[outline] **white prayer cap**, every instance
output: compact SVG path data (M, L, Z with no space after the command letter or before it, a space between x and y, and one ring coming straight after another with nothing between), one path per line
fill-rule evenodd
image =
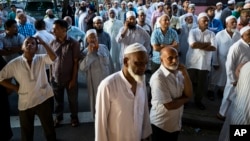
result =
M250 25L249 27L248 25L244 27L240 30L240 34L243 35L246 31L250 30Z
M130 6L128 5L133 5L133 3L132 2L128 2L129 3L126 5Z
M99 4L99 7L103 7L103 4Z
M235 0L228 0L228 4L235 4Z
M119 3L117 2L119 1L115 0L114 3Z
M177 5L177 4L178 3L174 2L170 5L172 6Z
M132 16L136 17L136 15L134 11L127 11L126 16L126 18L128 18Z
M126 1L122 1L121 4L125 4L126 6Z
M81 1L80 4L86 4L86 2L85 1Z
M23 9L18 9L20 8L16 9L16 13L23 13Z
M103 20L101 16L97 16L93 18L93 22L96 22L98 20L104 21Z
M219 2L215 4L217 5L215 6L222 5L222 2Z
M229 16L225 19L226 23L232 19L235 19L236 21L236 17L232 15Z
M200 21L198 20L204 17L207 17L209 19L208 15L206 14L208 13L203 12L199 14L197 20Z
M46 11L46 15L47 14L51 11L53 10L51 9L47 9Z
M250 3L250 0L245 0L245 3Z
M162 2L158 2L157 5L157 7L164 6L164 3Z
M147 52L146 48L141 44L139 43L135 43L133 44L132 44L126 47L124 51L124 55L137 52L142 52L140 51L144 52Z
M158 18L159 20L158 19L159 23L161 19L162 18L166 16L170 19L170 17L166 14L164 14Z
M110 8L109 10L109 14L112 10L115 14L116 12L117 11L113 8Z
M188 8L195 8L195 4L191 3L188 5Z
M140 15L141 14L146 14L144 10L143 9L139 9L137 13Z
M243 9L249 9L250 7L250 3L246 3L243 7Z
M185 16L185 20L188 16L189 17L194 15L191 13L186 13Z
M95 29L89 29L86 33L85 37L87 38L90 34L94 34L97 35L97 33Z

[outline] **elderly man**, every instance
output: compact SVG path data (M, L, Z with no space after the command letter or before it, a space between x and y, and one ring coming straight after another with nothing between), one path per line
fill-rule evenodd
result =
M120 30L116 38L116 41L121 44L120 59L121 66L123 63L123 56L124 50L127 46L136 42L142 44L147 50L148 54L149 54L151 50L150 41L150 37L147 32L137 25L136 24L136 16L134 12L132 11L128 11L126 14L127 19L126 20L124 25Z
M212 31L208 30L208 26L209 18L205 12L199 14L198 19L198 27L194 29L191 29L189 35L188 39L189 47L186 58L186 65L193 85L194 99L196 106L200 109L204 111L205 107L202 102L203 94L204 96L207 92L208 74L211 69L212 53L212 51L215 51L216 49L215 35Z
M235 17L231 15L232 16L227 17L226 20L226 29L223 30L217 33L215 37L217 44L217 50L214 52L213 53L212 65L211 82L212 85L216 86L215 89L213 89L214 92L219 94L219 92L222 93L226 84L226 70L225 65L226 59L228 52L229 48L237 41L241 38L240 33L236 31L237 21ZM214 99L214 95L209 95L210 100L211 99ZM224 115L224 114L225 113L221 114Z
M152 98L151 102L152 106L150 113L150 118L153 130L152 141L166 140L177 141L181 128L181 124L183 111L183 105L191 98L192 94L192 84L187 72L187 71L183 65L179 65L178 51L172 47L168 47L161 50L161 65L159 69L151 76L150 82Z
M123 22L115 18L116 16L115 9L111 8L109 11L109 20L105 22L103 27L104 31L108 33L110 37L111 43L111 47L110 52L114 65L115 71L116 71L120 70L120 66L119 55L121 47L121 45L117 43L115 39L117 35L118 34L120 29L123 25Z
M9 20L6 21L4 25L5 29L5 33L0 34L0 54L6 62L8 62L13 59L19 56L20 55L19 52L21 51L21 47L24 40L24 36L19 33L18 34L17 26L17 22L14 20L9 19Z
M40 38L29 37L24 40L22 47L23 55L14 59L14 60L8 63L0 72L0 84L7 88L11 89L18 93L19 97L18 102L19 115L20 119L21 131L21 141L32 141L34 132L34 124L35 114L39 117L43 127L45 135L47 141L56 141L56 134L55 130L53 126L53 118L52 114L51 101L50 101L53 97L53 91L47 79L45 71L45 64L52 64L55 60L57 56L47 44ZM38 42L43 45L47 53L48 54L36 55L36 52L38 48ZM14 84L7 80L11 78L15 78L19 85Z
M174 29L170 28L170 19L168 15L166 14L165 14L160 17L159 18L160 28L156 28L153 32L151 36L151 44L153 47L153 54L151 66L152 72L155 72L160 66L160 51L162 48L169 47L173 47L177 49L178 47L179 41L177 33Z
M18 13L17 15L18 21L17 26L18 24L18 33L22 34L25 38L31 36L33 36L34 35L36 31L34 25L30 23L27 22L27 18L25 14L23 13Z
M105 45L101 44L99 44L97 37L97 33L95 29L91 29L87 31L86 36L86 41L88 45L84 52L85 52L86 56L82 62L80 64L80 70L86 72L87 76L88 93L90 98L90 108L94 119L95 112L96 96L97 92L97 88L100 83L103 79L109 75L114 72L114 69L112 60L108 49Z
M100 44L104 44L108 49L109 51L111 48L111 42L110 35L106 32L103 30L103 20L101 16L96 16L93 20L93 26L97 33L98 41Z
M56 39L52 41L50 45L51 47L55 52L58 57L58 58L52 66L51 72L52 76L52 86L54 91L56 104L55 110L56 116L54 123L54 127L58 127L63 119L64 101L64 90L66 89L68 96L69 105L71 114L71 126L74 127L78 126L79 123L78 118L78 90L77 81L78 65L78 61L80 54L80 48L79 43L67 34L68 25L66 21L62 20L56 20L54 23L53 27L53 31Z
M152 133L149 118L149 114L147 96L146 87L144 78L144 74L148 60L147 50L143 45L138 43L134 43L126 48L124 52L124 64L122 70L111 75L104 79L101 83L98 88L96 102L96 109L95 130L96 136L94 141L139 141L148 137Z
M58 19L58 18L55 17L52 9L47 9L46 11L46 15L44 19L44 20L46 24L46 29L47 31L52 33L52 30L54 21Z
M246 26L240 30L241 38L240 40L239 40L231 46L228 52L227 56L226 65L226 69L227 79L226 84L223 95L223 99L220 107L220 111L217 117L223 117L227 116L227 112L230 106L236 95L235 88L235 87L237 84L237 78L234 72L236 71L236 67L241 63L246 63L244 62L250 61L250 50L249 46L250 38L249 36L250 32L250 26Z

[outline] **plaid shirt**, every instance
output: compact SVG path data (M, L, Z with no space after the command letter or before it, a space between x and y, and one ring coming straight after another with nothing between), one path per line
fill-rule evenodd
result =
M29 23L25 23L24 25L20 24L18 24L18 33L22 34L25 38L31 36L33 36L34 35L36 31L34 25Z

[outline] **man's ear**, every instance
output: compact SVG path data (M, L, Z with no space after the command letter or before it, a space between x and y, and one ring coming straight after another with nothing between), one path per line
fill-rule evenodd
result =
M127 67L128 67L128 63L129 59L128 57L124 57L123 62L124 66Z

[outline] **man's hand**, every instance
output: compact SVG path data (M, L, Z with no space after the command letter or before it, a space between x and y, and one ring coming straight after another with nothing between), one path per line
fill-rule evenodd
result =
M69 89L71 89L75 87L76 85L76 81L72 80L69 82Z

